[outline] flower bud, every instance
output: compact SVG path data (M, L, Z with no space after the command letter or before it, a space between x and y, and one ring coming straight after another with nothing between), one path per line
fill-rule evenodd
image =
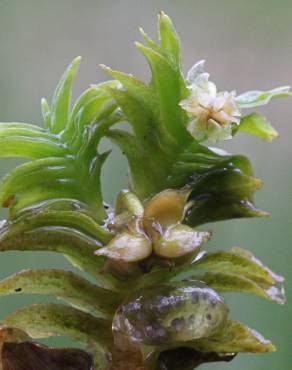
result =
M152 252L152 247L151 242L148 237L143 234L129 232L125 231L112 239L106 247L100 249L95 252L96 255L103 255L113 260L127 262L134 262L142 260L148 257Z
M157 255L162 257L169 258L175 258L184 256L191 253L198 252L201 245L205 242L209 240L210 236L210 232L202 232L193 230L190 226L179 224L168 228L161 238L154 244L154 250Z

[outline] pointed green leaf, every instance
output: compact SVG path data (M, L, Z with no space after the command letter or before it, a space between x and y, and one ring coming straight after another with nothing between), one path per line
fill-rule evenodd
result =
M270 341L265 339L262 335L239 322L228 320L224 328L212 337L188 343L188 346L204 352L230 353L245 352L252 352L256 353L269 352L273 352L277 349Z
M139 29L140 33L144 40L146 44L146 45L155 51L159 53L161 52L161 48L159 44L152 40L146 33L141 26Z
M53 269L49 270L42 269L38 270L24 270L0 281L0 296L15 294L33 294L52 295L83 311L91 312L99 317L110 318L121 299L118 294L99 287L91 283L85 279L72 272L68 271Z
M266 118L256 113L253 113L249 115L242 118L238 127L238 132L243 132L252 135L256 136L266 141L270 142L274 139L278 137L278 133L277 132L273 127L266 119Z
M184 126L186 117L178 105L181 100L184 93L182 83L182 79L180 71L174 69L166 58L166 57L139 43L136 43L137 48L142 52L148 61L152 72L152 80L153 86L158 98L162 122L165 128L178 144L185 146L191 139Z
M254 294L262 298L269 300L278 304L285 304L285 298L283 289L279 288L275 286L268 285L262 285L242 275L234 273L224 272L208 272L202 275L195 276L196 279L203 281L209 286L220 292L242 292L247 293Z
M52 99L51 110L51 131L54 133L58 133L64 129L68 122L72 90L72 86L80 64L81 58L77 57L68 67L61 79L56 89Z
M162 52L166 54L169 59L173 64L176 68L180 68L180 41L173 24L169 17L162 11L161 11L159 15L159 26L158 24L159 32L159 36L161 43L161 48Z
M156 105L155 97L153 93L152 89L143 82L134 77L133 75L114 70L104 65L100 65L103 70L108 73L120 82L133 98L137 99L141 105L144 109L149 110L149 112L153 114L155 113Z
M65 146L59 143L57 139L52 135L44 130L34 125L19 123L0 123L0 157L21 157L30 159L34 159L51 156L60 155L64 155L66 152Z
M236 103L239 108L252 108L264 105L268 103L272 99L289 96L291 96L290 87L291 86L282 86L284 87L280 87L267 91L249 91L240 95L236 96Z
M277 275L265 266L249 252L239 248L234 248L229 251L222 251L207 253L195 263L196 269L205 269L217 272L234 273L244 276L256 282L268 285L273 285L278 283L282 283L284 279L281 276Z
M45 128L48 129L50 128L51 124L51 114L50 107L46 99L44 98L42 98L41 101L41 107L44 123Z

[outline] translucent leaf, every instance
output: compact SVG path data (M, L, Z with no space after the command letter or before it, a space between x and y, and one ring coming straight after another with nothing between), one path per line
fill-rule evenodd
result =
M267 104L272 99L288 96L291 96L290 90L290 86L282 86L284 87L279 87L265 92L263 91L249 91L240 95L236 96L236 103L239 108L251 108L261 106Z
M86 352L80 349L60 348L50 348L43 345L32 343L5 343L2 352L2 356L3 370L25 370L29 369L38 370L93 370L93 361L90 355Z
M262 335L239 322L230 320L224 325L226 326L212 337L191 342L189 345L197 350L204 352L230 353L245 352L253 352L257 353L266 352L273 352L276 350L274 345L270 341L265 339Z
M258 137L266 141L270 142L274 139L278 137L278 133L277 132L273 127L266 119L266 118L256 113L253 113L249 115L242 118L238 127L238 132L242 132L250 134Z
M100 317L110 318L112 313L114 312L120 300L120 298L118 294L96 286L85 279L72 272L68 271L53 269L49 270L42 269L38 270L24 270L0 281L0 296L15 294L33 294L52 295L62 300L83 311L91 312Z
M80 64L81 58L77 57L68 67L61 79L56 89L52 99L51 110L51 131L54 133L58 133L65 128L68 122L69 116L70 104L71 100L72 86Z
M189 84L190 84L194 83L197 78L198 77L204 73L204 68L205 60L200 60L191 67L187 74L187 78L186 79Z

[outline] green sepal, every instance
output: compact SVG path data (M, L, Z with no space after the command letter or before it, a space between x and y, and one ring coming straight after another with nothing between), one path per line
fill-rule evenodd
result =
M40 269L36 270L24 270L6 278L0 282L0 296L15 294L33 294L52 295L83 311L90 312L99 317L110 319L121 299L118 293L112 294L111 291L101 288L91 283L87 280L70 271L59 270L55 269Z
M265 117L259 114L255 113L251 113L251 114L242 118L239 125L235 127L235 132L241 132L256 136L264 140L265 141L270 142L276 138L278 137L278 133L273 127L267 120Z

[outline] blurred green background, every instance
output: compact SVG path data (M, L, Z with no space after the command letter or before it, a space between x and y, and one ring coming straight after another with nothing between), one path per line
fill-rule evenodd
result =
M140 39L137 28L142 25L151 36L156 33L156 14L161 8L172 17L182 40L183 63L186 71L195 61L203 58L207 60L207 69L219 88L229 90L236 88L239 93L253 88L266 89L292 83L292 0L171 0L165 1L143 0L124 0L120 1L104 0L0 0L0 121L13 121L42 123L39 103L42 96L50 98L59 77L69 62L77 55L82 55L83 61L78 80L75 86L75 96L90 84L107 78L98 68L99 62L146 79L150 76L142 56L134 49L133 42ZM212 226L214 237L208 248L228 248L238 245L251 250L273 269L286 277L287 303L283 308L247 295L227 295L232 308L231 316L241 320L273 340L279 349L277 353L258 355L242 354L229 364L202 365L202 369L233 370L292 370L292 306L290 299L292 292L292 255L291 251L292 229L291 219L292 205L292 100L287 98L272 103L262 111L279 130L281 136L271 145L243 135L224 145L229 151L248 154L252 159L256 175L265 180L265 186L256 196L257 204L273 215L267 219L255 219L218 223ZM7 253L0 256L0 278L24 268L49 266L71 268L61 256L55 254L19 253ZM116 193L126 185L125 171L126 164L115 150L105 167L103 178L105 195L108 201L113 201ZM46 300L46 297L9 297L0 299L0 318L22 304ZM16 160L2 161L0 167L1 177L16 164ZM45 342L52 344L70 344L59 339Z

